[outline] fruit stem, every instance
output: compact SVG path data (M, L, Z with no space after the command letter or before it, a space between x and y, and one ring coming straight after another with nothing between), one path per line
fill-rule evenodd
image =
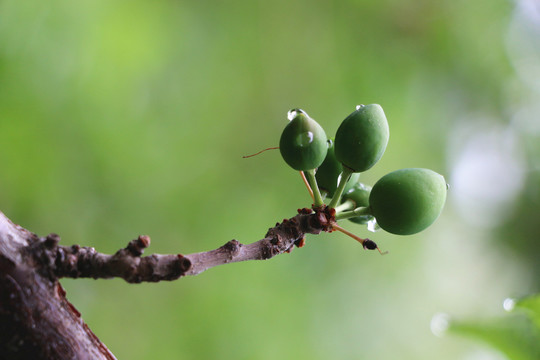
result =
M242 156L242 158L248 158L256 156L262 153L263 152L270 150L280 149L278 148L280 147L269 147L271 148L267 148L260 151L254 154Z
M340 177L340 181L336 190L333 197L328 205L329 208L335 208L339 201L341 197L345 187L353 172L353 170L349 168L344 166L343 172L341 173Z
M361 243L364 248L366 249L366 241L371 243L374 245L381 255L384 255L388 253L386 250L386 252L382 252L379 247L374 244L371 240L367 239L363 239L350 232L343 228L335 224L334 223L333 228L333 229L337 230L347 235L352 238ZM374 249L369 247L368 247L370 249Z
M307 179L310 185L313 192L314 206L317 207L324 205L320 191L318 187L315 175L315 171L316 170L313 169L303 172L307 175Z
M301 176L306 187L307 188L310 195L313 201L314 201L314 196L313 191L310 186L303 171L300 171Z
M345 234L359 242L363 245L365 241L366 240L359 237L345 229L339 226L334 224L333 227L333 229L337 230Z
M340 213L337 213L335 216L336 221L339 220L355 217L365 215L371 215L369 207L359 207L349 211L344 211Z
M353 209L355 202L349 199L347 200L341 204L336 206L335 208L336 212L336 215Z

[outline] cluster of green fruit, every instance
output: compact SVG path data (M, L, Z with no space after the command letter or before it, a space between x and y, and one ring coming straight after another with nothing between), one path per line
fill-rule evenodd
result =
M378 180L372 188L358 181L360 173L370 169L382 156L389 140L389 126L384 112L380 104L358 105L357 109L343 120L333 140L328 138L322 127L305 112L299 109L290 110L288 116L290 121L283 131L279 146L282 157L292 168L305 174L313 193L314 209L326 206L336 209L335 220L346 219L363 224L374 221L384 230L394 234L407 235L419 232L431 225L440 214L446 200L447 186L445 178L432 170L417 168L402 169L389 173ZM331 197L329 204L324 205L324 197Z

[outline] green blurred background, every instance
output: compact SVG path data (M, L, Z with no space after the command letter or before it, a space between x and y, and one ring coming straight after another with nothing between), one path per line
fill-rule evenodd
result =
M232 264L171 283L130 285L120 280L62 280L70 300L80 310L86 322L119 359L505 359L502 355L467 339L434 336L429 326L434 313L445 312L457 317L499 315L505 298L539 291L540 225L540 9L536 0L493 0L197 1L0 1L0 209L15 222L41 235L57 232L65 245L80 244L111 254L142 233L152 237L151 253L190 253L214 249L234 237L243 243L257 241L272 225L311 203L297 173L285 165L277 151L244 160L242 156L277 144L289 108L302 107L331 134L358 103L380 103L386 111L392 136L383 159L362 177L370 185L387 172L404 167L427 167L445 175L450 185L448 204L437 222L421 234L401 237L379 232L372 234L358 224L344 223L345 228L375 240L389 255L363 251L356 242L338 233L309 236L306 247L267 261Z

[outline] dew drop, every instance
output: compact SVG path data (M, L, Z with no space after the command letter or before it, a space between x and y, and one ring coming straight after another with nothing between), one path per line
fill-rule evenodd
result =
M516 300L512 298L506 298L503 302L503 307L505 311L509 312L513 310L514 309L516 304Z
M432 318L430 324L430 328L432 332L435 336L441 337L444 335L450 324L450 317L448 314L442 313L436 313Z
M288 110L287 117L289 121L290 121L294 119L296 117L297 113L297 109L293 109L289 111Z
M296 137L295 142L297 146L302 147L306 147L310 145L313 141L314 139L314 135L312 132L308 131L300 134Z
M364 104L361 104L356 106L356 110L358 110L365 106Z
M381 229L376 220L376 218L372 217L371 219L367 221L367 227L368 231L375 232L379 231Z
M306 115L307 115L303 110L298 108L295 108L288 111L287 116L288 120L292 120L300 113Z
M446 189L449 190L450 188L450 184L448 183L446 183Z

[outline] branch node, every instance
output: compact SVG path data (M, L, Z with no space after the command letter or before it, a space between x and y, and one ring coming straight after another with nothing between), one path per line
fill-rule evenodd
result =
M52 233L51 233L45 238L44 243L45 248L46 248L50 250L54 249L58 244L60 241L60 237L58 234Z
M140 246L146 248L150 246L151 240L149 236L147 235L140 235L138 238L140 245Z
M149 236L145 235L140 235L138 238L129 242L126 248L130 254L131 255L137 257L141 256L144 252L145 249L149 246L151 241Z
M301 248L304 246L305 246L305 237L304 237L300 239L295 242L294 245L296 245L296 247ZM291 248L292 250L292 247Z
M190 259L189 259L181 254L177 254L178 260L179 268L183 276L191 267L192 265Z
M235 239L228 241L227 243L222 246L222 249L229 253L231 259L239 252L242 245L240 242Z
M266 241L266 244L261 244L261 250L260 259L265 260L269 259L276 255L280 252L277 245L279 241L276 236L271 239Z

